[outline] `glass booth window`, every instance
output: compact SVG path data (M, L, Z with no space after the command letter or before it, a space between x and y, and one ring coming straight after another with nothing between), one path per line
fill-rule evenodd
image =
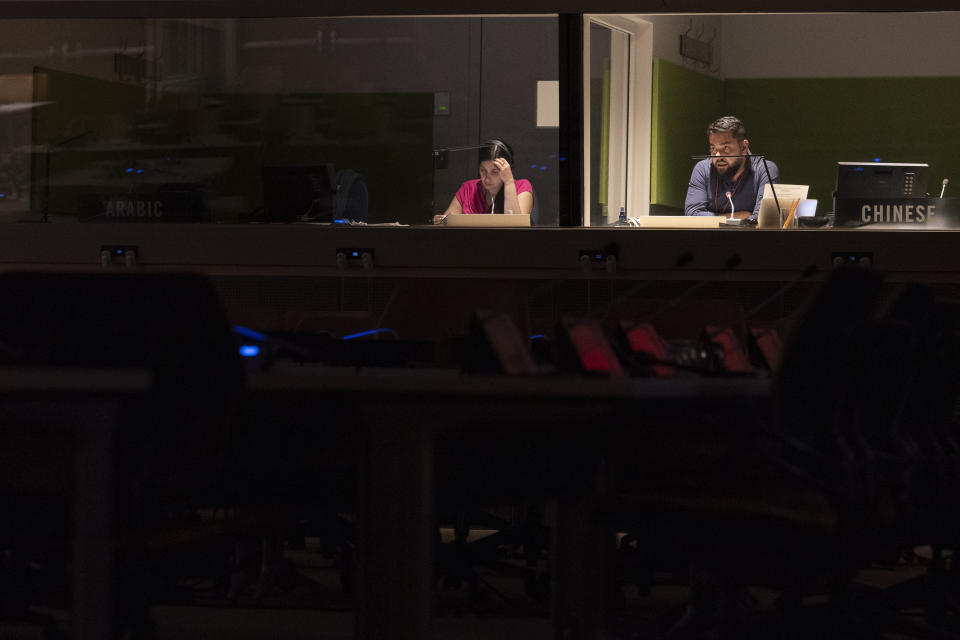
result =
M509 18L465 17L367 18L0 20L0 117L4 142L0 157L0 219L65 223L128 222L427 224L446 207L463 182L478 178L477 144L489 139L507 140L515 153L514 174L534 185L540 225L556 224L558 191L556 102L558 33L556 16Z
M638 65L653 70L650 95L644 99L651 105L650 196L649 213L681 216L697 208L697 197L688 197L695 165L711 151L706 128L719 117L733 115L742 120L751 155L767 157L779 170L779 184L800 186L807 209L795 209L832 224L841 163L859 163L866 193L888 199L899 176L899 196L920 199L951 198L953 178L960 170L960 161L953 147L959 125L953 107L960 85L960 64L953 35L960 26L960 11L915 13L889 12L766 14L632 15L628 17L648 26L653 45ZM712 181L706 199L712 212L727 213L725 188ZM862 43L885 43L864 52ZM788 195L780 207L787 208L793 198ZM740 211L739 192L732 194ZM913 178L913 167L923 167ZM908 227L918 229L917 218Z

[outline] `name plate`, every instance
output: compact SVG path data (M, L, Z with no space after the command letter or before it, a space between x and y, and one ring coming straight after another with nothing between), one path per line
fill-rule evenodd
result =
M840 198L836 199L835 227L847 227L872 226L898 228L918 228L941 229L960 228L960 198L931 198Z
M201 190L187 186L179 189L164 189L151 194L137 193L129 193L81 194L78 205L79 221L86 222L126 223L130 222L145 223L182 222L203 222L207 216L206 204Z

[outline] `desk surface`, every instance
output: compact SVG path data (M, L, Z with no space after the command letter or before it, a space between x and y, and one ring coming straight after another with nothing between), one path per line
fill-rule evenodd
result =
M644 428L661 414L675 416L680 411L727 412L734 417L765 409L773 381L759 378L637 378L609 379L569 376L526 378L464 374L452 369L375 369L280 363L273 370L248 374L249 399L275 409L283 408L307 414L317 426L347 416L361 446L357 474L357 572L356 635L364 640L389 637L398 640L432 637L436 581L434 569L437 485L435 452L440 442L466 447L473 454L469 437L500 442L492 451L506 454L500 459L485 449L477 469L483 484L503 482L503 474L515 473L518 448L533 459L560 450L577 460L577 470L561 465L553 471L564 474L565 481L601 462L611 428ZM566 594L563 601L578 601L573 584L582 582L579 573L556 578ZM551 495L559 478L549 474L534 481L538 491ZM581 549L586 546L574 531L564 549ZM558 432L556 438L531 438L531 434L544 429ZM596 480L592 473L583 474L583 490ZM277 411L267 410L271 430L275 427ZM348 406L349 411L330 411L331 404ZM572 555L566 566L578 563Z
M758 400L769 396L772 381L764 378L736 377L622 378L618 379L572 376L516 377L465 374L453 369L383 369L290 364L282 363L272 371L248 373L248 388L255 392L341 392L433 395L437 397L466 396L507 397L549 399L648 399Z
M473 278L603 280L631 279L756 281L793 280L809 264L829 273L835 254L868 253L890 279L902 278L960 282L960 255L955 248L959 231L892 231L885 228L771 231L759 230L694 230L595 228L468 229L429 227L322 227L313 225L117 224L50 224L5 224L0 245L3 268L39 268L100 269L100 248L104 245L138 246L138 267L199 270L211 275L298 278L304 276L360 279L381 278ZM609 272L599 263L586 270L580 259L583 251L594 251L616 245L616 270ZM368 269L357 259L339 269L336 255L344 248L372 249L373 263ZM725 267L733 254L742 258L735 270ZM273 288L254 284L250 290L273 294ZM682 256L693 257L682 268L677 265ZM251 308L249 296L244 298L244 308Z
M59 367L0 367L0 393L135 393L147 391L152 385L153 377L151 372L145 369L133 368L81 368Z

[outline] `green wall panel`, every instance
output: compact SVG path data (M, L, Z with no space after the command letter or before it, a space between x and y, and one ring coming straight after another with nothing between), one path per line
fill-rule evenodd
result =
M653 71L653 97L651 151L651 203L682 208L693 163L689 156L707 153L706 127L722 113L723 99L723 81L655 57Z
M822 214L831 211L837 161L870 161L877 157L889 162L925 162L931 165L928 191L937 196L944 177L960 182L960 122L955 105L960 104L960 78L729 79L722 81L661 59L654 59L651 183L651 204L682 207L693 162L688 156L706 152L706 126L719 115L736 115L744 121L753 152L765 154L779 166L783 183L810 184L810 197L820 200L818 209Z
M960 78L854 78L850 79L786 79L728 80L724 82L724 109L744 119L753 152L767 154L781 169L781 183L811 184L810 197L819 199L818 211L832 211L832 193L836 179L836 162L841 161L870 161L877 157L890 162L928 162L931 168L928 190L938 196L941 179L960 176L960 157L957 152L960 128L956 105L960 103Z

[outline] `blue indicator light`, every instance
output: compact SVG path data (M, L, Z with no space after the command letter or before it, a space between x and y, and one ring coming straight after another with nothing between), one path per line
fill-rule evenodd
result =
M877 157L872 160L875 162L881 162L881 158Z
M260 352L260 347L255 345L243 345L239 348L239 352L242 357L256 357Z
M142 174L143 172L143 170L141 169L137 169L136 172L138 174Z
M602 254L595 254L595 256L594 256L596 260L602 260Z
M353 251L352 253L351 251L351 256L354 257L359 257L359 252L355 251Z
M125 172L128 173L134 172L132 166L131 168L127 168Z
M537 168L538 165L537 164L533 164L532 163L531 168Z
M382 333L389 333L395 336L397 335L395 331L389 328L377 328L352 334L345 336L343 336L342 340L350 340L361 337Z
M543 339L547 339L547 336L543 334L536 334L531 336L530 335L530 340Z
M255 340L262 341L267 340L265 335L245 327L238 325L233 326L233 331L238 334Z
M855 171L864 171L864 168L862 167L857 167L856 166Z
M350 221L347 219L335 219L334 218L333 223L340 224L346 224Z
M540 167L540 170L543 171L547 170L549 168L545 165Z
M6 197L5 196L5 194L1 193L0 194L0 198Z

